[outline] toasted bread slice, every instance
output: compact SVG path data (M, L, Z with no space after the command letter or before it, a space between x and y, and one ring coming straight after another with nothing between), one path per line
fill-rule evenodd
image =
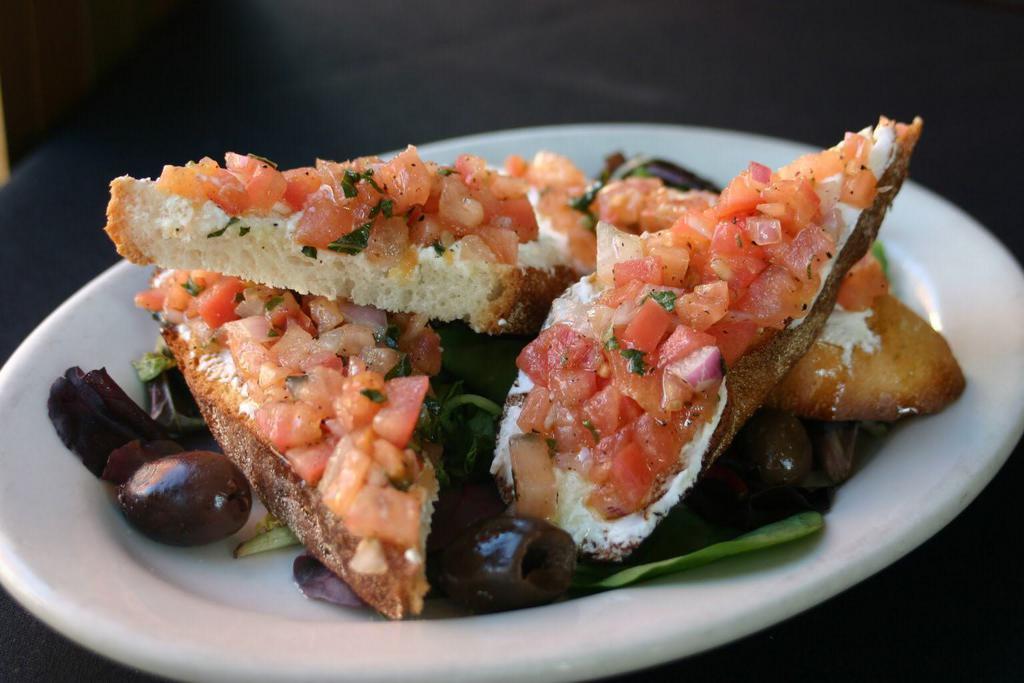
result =
M242 235L238 229L223 230L233 218L212 201L196 202L161 190L154 181L124 176L111 181L106 230L121 255L137 265L155 264L164 268L209 270L299 292L344 299L390 311L418 313L439 321L466 320L475 331L493 334L523 334L536 332L547 313L551 301L578 277L559 241L545 235L519 246L518 265L460 258L461 240L440 254L431 247L416 250L409 246L406 257L390 268L370 261L365 252L352 255L320 249L310 258L292 238L301 211L288 215L242 216L233 223L248 228ZM221 231L215 240L208 237Z
M172 352L211 431L225 453L242 471L269 511L291 529L311 553L338 575L368 604L387 617L397 619L420 613L428 586L425 576L425 541L437 489L433 468L428 463L416 485L423 486L428 492L421 515L423 527L418 551L414 552L385 543L380 544L386 569L377 568L371 573L356 571L352 564L360 542L326 506L317 487L308 485L258 431L245 405L246 398L239 390L239 383L224 375L224 366L177 332L173 326L163 331L164 341Z
M879 296L870 311L860 314L835 311L818 339L768 396L766 405L791 412L801 417L820 420L856 420L893 421L908 415L936 413L960 396L965 386L964 376L945 339L924 320L892 295Z
M843 278L852 265L862 258L875 238L886 211L906 177L911 154L921 132L921 119L902 127L882 117L877 127L863 131L872 141L868 165L877 182L877 191L871 205L859 211L843 205L845 228L840 231L835 246L839 253L829 255L817 293L805 317L789 321L782 330L762 335L762 341L730 366L719 384L713 408L683 445L667 477L655 480L654 493L639 510L619 516L606 517L588 504L595 486L571 468L551 467L554 471L554 511L549 518L572 535L582 555L602 560L620 560L636 548L693 484L699 474L725 450L746 420L762 405L773 387L811 347L832 311ZM492 471L506 499L512 501L521 496L513 469L510 441L521 433L517 423L532 381L521 371L506 404ZM579 314L580 307L597 298L606 286L595 276L587 276L554 303L545 327ZM602 261L601 243L609 244L615 255L629 239L609 225L599 224L599 275ZM612 237L603 239L600 230L613 231Z

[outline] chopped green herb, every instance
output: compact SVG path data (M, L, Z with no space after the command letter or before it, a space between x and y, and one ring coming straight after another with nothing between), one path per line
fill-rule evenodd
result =
M224 234L231 226L240 221L239 217L231 217L224 227L218 230L212 232L207 235L207 238L211 238L218 237Z
M444 246L438 241L435 241L432 246L436 254L440 256L444 254L446 250Z
M369 183L373 189L380 193L384 193L382 189L376 182L373 178L374 173L374 169L368 169L360 175L363 180Z
M280 332L276 329L275 328L271 328L267 333L268 338L269 337L276 337L280 336Z
M199 295L204 289L194 282L190 276L187 280L182 286L190 295L194 297Z
M889 264L885 249L882 242L876 240L871 247L871 253L880 263L886 280L889 280Z
M394 349L398 349L398 340L400 333L397 325L392 323L383 328L377 330L374 334L375 341L379 344L383 344L390 348Z
M302 254L310 258L317 258L317 248L310 246L304 246L301 250Z
M590 214L590 206L595 200L598 193L603 186L602 182L596 182L589 186L584 193L579 196L574 198L569 201L569 206L575 210L586 214Z
M556 451L557 441L553 438L547 438L545 441L550 451L553 453Z
M408 354L403 353L399 362L386 373L385 378L387 380L393 379L399 377L405 377L412 374L412 366Z
M364 250L367 246L371 229L373 225L372 222L366 222L357 229L347 234L342 236L327 246L330 250L351 255L357 254Z
M596 442L600 441L600 437L597 430L589 419L585 419L582 423L585 428L590 432Z
M251 228L250 226L241 226L239 229L239 236L241 237L246 235L250 232Z
M386 395L379 391L374 389L363 389L360 393L373 402L380 404L387 401Z
M135 369L138 377L141 382L146 383L155 379L168 369L176 367L176 363L173 357L166 350L162 352L150 352L145 354L137 360L132 361L132 365Z
M438 174L441 176L448 176L456 172L451 168L443 167L438 169Z
M253 158L266 164L273 168L278 168L276 163L263 156L253 153L248 153L247 156Z
M660 291L651 291L648 296L666 310L670 312L674 311L677 297L676 293L669 290L664 290Z
M637 349L623 349L620 352L623 357L627 359L629 372L642 376L646 371L646 365L644 361L645 353Z
M281 304L284 300L282 296L274 296L267 301L265 305L265 311L271 311Z
M386 218L391 218L393 215L393 210L394 204L391 199L382 199L379 204L379 205L383 214Z
M616 350L620 349L620 345L616 337L613 335L608 338L604 343L604 347L608 350Z

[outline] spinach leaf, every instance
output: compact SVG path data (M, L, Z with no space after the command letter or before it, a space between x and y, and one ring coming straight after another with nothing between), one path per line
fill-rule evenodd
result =
M517 375L515 361L522 348L529 342L529 338L510 336L491 336L475 333L465 325L457 322L435 327L442 340L444 370L456 380L461 380L469 390L502 404Z
M140 359L131 362L140 381L144 383L149 382L155 379L166 370L176 367L176 360L165 347L157 351L145 353Z
M443 487L456 486L470 480L487 477L497 433L497 422L502 410L500 405L483 396L465 393L461 381L446 386L435 383L434 388L437 398L429 398L425 401L416 430L416 439L443 445L444 450L437 468L439 481Z
M698 550L660 561L630 567L608 574L605 567L593 565L580 565L573 580L573 589L583 592L599 591L623 587L662 576L678 573L729 557L789 542L809 535L821 529L824 524L822 515L815 512L803 512L783 520L762 527L733 539L712 544Z
M889 264L886 252L883 243L877 240L871 245L871 252L876 259L880 262L886 280L890 280Z

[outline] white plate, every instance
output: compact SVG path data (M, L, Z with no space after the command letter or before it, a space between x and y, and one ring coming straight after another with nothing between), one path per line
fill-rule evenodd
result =
M70 366L107 367L116 380L141 398L129 361L152 346L156 329L147 315L131 307L132 294L145 285L146 271L123 263L105 272L52 314L13 355L0 374L0 578L11 593L41 619L74 640L122 662L172 677L218 680L300 678L306 680L563 680L607 675L654 664L709 648L768 626L824 600L893 562L939 530L969 503L996 472L1019 439L1024 425L1024 277L1012 257L975 221L944 200L910 182L903 190L881 233L893 261L897 291L945 334L969 378L965 395L941 415L908 421L839 493L823 534L791 545L721 563L650 584L544 607L497 615L393 622L303 599L290 581L290 551L237 561L230 558L231 541L192 551L165 547L142 538L126 526L103 487L61 445L46 417L45 400L50 382ZM600 125L538 128L471 137L422 147L428 157L449 162L460 152L476 153L499 165L507 154L549 149L567 154L587 170L599 169L602 155L613 150L658 153L723 182L753 159L775 166L809 149L795 143L718 130L646 125ZM942 144L925 136L923 145Z

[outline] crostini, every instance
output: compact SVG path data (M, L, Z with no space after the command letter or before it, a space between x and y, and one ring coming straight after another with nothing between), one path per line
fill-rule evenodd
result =
M899 124L883 118L876 127L849 134L836 147L800 158L775 172L755 162L728 185L714 204L689 210L667 230L637 236L600 222L597 226L597 269L555 301L541 335L524 349L517 362L521 371L507 401L492 470L505 497L522 513L547 518L571 533L584 557L617 561L632 552L723 450L776 384L812 345L832 310L844 275L867 251L905 175L923 123Z
M554 297L578 277L562 241L540 233L524 180L489 169L481 158L463 155L450 168L422 160L413 146L387 161L370 156L343 163L318 160L316 166L282 171L263 157L227 153L224 168L209 157L185 166L165 166L158 180L119 177L112 182L106 229L121 255L137 264L179 269L206 269L306 294L312 293L397 312L410 312L438 321L466 320L474 330L493 334L536 333Z
M269 511L291 529L312 554L344 580L360 598L386 616L396 619L420 612L428 585L425 577L426 539L438 486L431 455L437 456L440 447L412 438L429 390L429 376L441 370L441 342L421 315L393 314L341 300L296 293L206 271L168 270L156 275L152 288L137 295L136 303L161 318L165 343L174 356L209 427L227 456L239 467Z

